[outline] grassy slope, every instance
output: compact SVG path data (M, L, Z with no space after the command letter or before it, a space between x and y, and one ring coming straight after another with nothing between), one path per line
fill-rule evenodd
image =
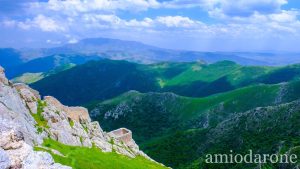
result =
M23 83L30 84L38 81L44 78L44 77L43 73L25 73L20 76L12 79L11 81L15 83Z
M32 84L32 87L38 90L44 95L52 95L54 96L64 103L70 105L78 105L89 102L93 100L104 100L115 96L130 90L135 89L144 92L153 90L157 90L157 85L154 78L152 74L143 72L139 70L139 65L125 61L118 61L105 60L97 62L95 61L79 66L73 68L54 75L46 78L36 83Z
M226 61L222 61L224 62L218 62L214 64L208 65L203 64L199 63L192 64L188 69L174 77L170 79L168 79L166 85L168 86L172 86L188 84L195 81L212 82L238 69L243 66L241 66L236 64L232 62Z
M46 151L50 153L54 158L55 162L60 163L64 165L70 166L74 169L138 169L142 168L153 169L162 169L167 168L160 165L150 161L140 156L133 159L113 152L111 153L105 153L94 147L90 148L85 147L71 146L65 145L53 140L44 140L43 146L59 151L63 156L55 154L48 150L44 148L39 147L35 147L35 150L40 151Z

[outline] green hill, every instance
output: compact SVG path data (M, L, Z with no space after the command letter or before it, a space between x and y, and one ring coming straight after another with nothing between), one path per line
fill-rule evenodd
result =
M254 108L264 106L272 106L293 101L300 98L300 80L294 82L271 85L256 85L238 89L232 91L203 98L191 98L179 96L172 93L140 93L135 91L131 91L113 99L99 103L95 102L86 106L90 109L92 118L99 121L104 130L110 130L118 128L122 126L131 129L134 134L134 138L151 157L172 167L178 168L180 164L185 163L189 164L191 158L187 154L190 150L195 148L194 142L201 141L198 137L198 132L186 135L192 131L200 131L200 133L217 126L236 115ZM163 148L158 149L154 148L161 145L168 149L165 153ZM165 145L164 137L168 138L169 145ZM170 150L176 150L179 149L181 156L176 152ZM179 139L171 138L178 135ZM185 137L181 139L189 139L181 141L180 137ZM178 156L184 159L175 159ZM187 140L191 143L186 143Z
M145 92L153 90L157 90L154 75L148 72L141 71L139 65L125 61L118 61L104 60L98 62L94 61L69 69L45 78L31 85L31 86L39 91L44 95L52 95L61 100L61 102L70 105L77 105L89 102L93 100L105 100L114 97L130 90L136 89L142 92Z
M208 164L204 162L207 154L229 154L231 149L236 154L247 154L251 150L256 154L293 154L300 155L299 127L300 107L300 101L296 101L291 103L268 107L260 108L256 108L252 110L230 116L231 117L217 125L218 126L204 129L198 129L181 131L149 142L143 146L143 149L151 156L175 168L186 169L252 169L260 166L257 164L247 164L243 163L239 164ZM262 169L295 168L298 164L272 164L269 162L266 164L262 164Z
M162 136L167 133L172 133L174 128L175 129L205 128L216 125L232 114L243 112L256 107L275 105L292 101L300 98L300 81L273 85L259 85L251 86L224 93L203 98L191 98L179 96L172 93L140 93L135 91L131 91L113 99L102 102L96 102L86 105L91 110L91 116L98 120L106 130L110 130L124 126L134 131L137 141L142 143L146 140L158 136Z
M203 97L236 89L242 87L261 83L268 84L274 84L299 79L300 75L300 65L294 65L282 67L266 67L244 66L239 65L233 62L227 61L218 62L213 64L207 64L200 62L178 63L167 63L169 62L148 65L133 63L125 61L99 60L101 61L93 61L47 77L31 85L34 88L41 92L42 95L51 95L57 97L65 104L72 105L85 104L95 100L103 101L117 96L130 90L135 90L141 92L172 92L179 95L191 97Z

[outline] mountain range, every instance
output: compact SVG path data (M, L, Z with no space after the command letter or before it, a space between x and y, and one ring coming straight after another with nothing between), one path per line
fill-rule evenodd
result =
M18 49L4 48L0 49L0 63L8 72L7 76L11 79L20 76L25 73L44 73L61 65L61 64L66 62L76 64L81 64L91 60L98 60L99 58L103 58L115 60L125 60L133 62L150 64L148 63L169 62L189 62L202 61L208 63L212 63L225 60L232 61L242 65L271 66L292 64L300 62L299 53L277 52L209 52L189 51L165 49L148 45L138 42L104 38L92 38L88 39L84 39L74 44L66 44L59 47L52 48L22 49Z

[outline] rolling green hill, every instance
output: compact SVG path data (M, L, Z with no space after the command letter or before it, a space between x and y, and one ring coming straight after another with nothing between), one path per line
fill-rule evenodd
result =
M214 128L236 115L254 108L264 106L272 106L293 101L300 98L300 80L294 82L270 85L255 85L238 89L228 92L203 98L191 98L179 96L172 93L140 93L135 91L131 91L113 99L98 103L96 102L86 105L90 109L92 118L99 121L105 130L110 130L125 126L133 131L135 140L142 145L142 148L155 159L168 165L177 168L184 163L190 164L191 160L190 156L185 153L190 153L190 150L195 148L195 144L201 143L202 139L196 138L203 132L209 129ZM179 136L179 139L171 138ZM168 138L167 146L165 138ZM179 151L180 156L175 150ZM164 147L167 149L165 153ZM180 137L183 137L183 142ZM193 131L197 131L195 134Z
M261 83L268 84L274 84L299 79L300 75L300 65L294 65L282 67L266 67L244 66L239 65L233 62L227 61L218 62L213 64L207 64L200 62L178 63L163 63L147 65L140 64L123 61L101 60L99 61L93 61L47 77L31 85L31 86L39 91L44 95L51 95L57 97L65 104L72 105L85 104L95 100L104 101L102 100L110 99L130 90L136 90L142 92L172 92L179 95L191 97L203 97L236 89L242 87Z
M157 88L154 76L149 72L140 71L139 65L125 61L120 61L105 60L101 61L92 61L86 64L80 65L45 78L31 85L31 86L39 91L44 95L51 95L60 99L64 103L71 105L77 105L89 102L93 100L104 100L134 89L144 92L153 90L157 90Z
M300 98L300 81L273 85L259 85L251 86L224 93L203 98L191 98L179 96L172 93L140 93L135 91L131 91L113 99L102 102L96 102L86 105L91 112L91 116L99 121L105 130L110 130L124 126L134 131L136 139L140 144L146 141L144 140L160 137L167 133L172 133L174 129L206 128L208 127L215 126L232 114L243 112L256 107L275 105L292 101Z

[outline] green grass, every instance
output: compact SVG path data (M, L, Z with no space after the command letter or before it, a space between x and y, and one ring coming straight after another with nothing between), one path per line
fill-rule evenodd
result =
M71 119L69 119L69 122L71 129L74 125L74 121Z
M139 156L133 159L126 156L117 154L113 152L109 153L105 153L101 151L97 147L87 148L88 147L71 146L65 145L58 142L50 139L45 139L43 145L44 146L58 151L64 156L61 156L54 154L50 151L39 147L35 147L35 151L46 151L50 153L54 158L55 162L60 163L64 165L70 166L74 169L139 169L143 168L148 169L163 169L167 168L148 160L143 157Z
M185 119L189 119L199 115L199 113L203 113L210 109L214 108L222 103L224 110L221 112L241 112L259 106L264 106L271 105L273 101L276 97L280 87L280 85L256 85L242 88L228 92L214 95L202 98L189 98L185 97L182 101L186 104L184 110L178 112L185 112L179 114ZM253 102L249 100L253 100Z
M44 110L43 109L47 106L46 102L39 100L38 99L37 112L36 114L32 113L31 114L34 119L35 120L37 124L36 123L36 127L39 133L41 133L42 132L44 128L49 128L48 123L43 116L43 114L42 114Z
M240 68L241 66L232 62L228 61L222 61L224 62L219 62L214 64L206 65L196 63L183 72L178 75L167 81L166 85L171 86L188 84L192 82L199 81L207 82L211 82L220 78Z
M86 124L82 123L81 124L85 132L88 133L88 128Z
M12 82L17 83L23 83L30 84L38 81L44 78L45 77L44 73L25 73L20 76L13 79L12 78Z

